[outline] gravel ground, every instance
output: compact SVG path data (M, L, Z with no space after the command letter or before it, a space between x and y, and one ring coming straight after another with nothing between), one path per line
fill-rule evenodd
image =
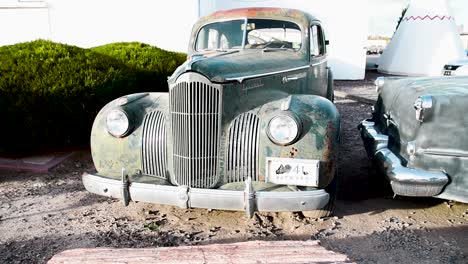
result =
M126 208L118 201L91 194L85 191L81 183L81 173L94 170L89 151L79 152L51 172L41 174L26 172L0 172L0 263L43 263L62 250L83 247L154 247L236 242L251 240L299 240L318 239L328 249L348 255L350 259L362 263L468 263L468 205L434 199L394 198L382 176L377 173L367 158L356 127L359 121L369 116L370 108L369 100L358 100L373 91L373 81L378 74L370 72L364 81L336 81L336 90L347 93L360 90L356 97L336 98L336 104L342 116L342 143L339 162L339 195L335 210L335 216L321 220L305 218L300 214L282 213L258 214L252 219L246 219L243 212L212 211L197 209L190 210L142 203L132 203Z

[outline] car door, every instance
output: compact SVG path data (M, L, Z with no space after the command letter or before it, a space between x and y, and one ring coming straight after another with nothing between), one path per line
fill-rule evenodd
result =
M327 93L328 80L327 65L327 57L326 44L324 32L319 22L315 22L311 24L309 35L310 37L310 57L309 80L309 88L312 94L315 94L326 97Z

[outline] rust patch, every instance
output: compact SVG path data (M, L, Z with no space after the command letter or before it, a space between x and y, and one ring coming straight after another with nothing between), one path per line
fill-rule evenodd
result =
M328 121L325 136L325 142L326 142L323 154L323 161L326 161L326 170L331 173L334 169L336 162L336 155L337 157L336 148L336 140L335 142L336 128L332 121Z

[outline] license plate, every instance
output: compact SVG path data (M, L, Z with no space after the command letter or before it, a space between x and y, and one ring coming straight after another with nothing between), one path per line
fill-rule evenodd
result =
M444 75L447 76L451 76L451 71L446 70L445 72L444 70Z
M271 158L267 157L266 166L266 182L278 184L291 185L318 187L319 164L318 160L295 159L287 158Z

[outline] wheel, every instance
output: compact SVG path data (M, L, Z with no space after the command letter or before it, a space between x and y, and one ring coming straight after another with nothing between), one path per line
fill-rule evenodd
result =
M329 202L322 208L317 210L309 211L303 211L302 214L306 217L314 219L323 218L328 217L332 215L332 212L336 198L337 189L338 175L336 172L335 175L332 181L326 189L330 196Z

